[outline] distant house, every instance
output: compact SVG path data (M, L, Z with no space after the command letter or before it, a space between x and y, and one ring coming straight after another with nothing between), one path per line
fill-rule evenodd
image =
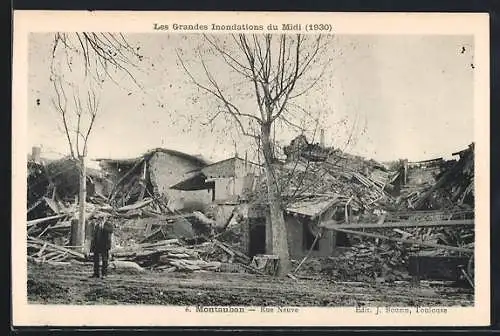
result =
M259 178L262 174L262 167L257 164L235 156L231 158L216 162L199 169L190 172L188 177L172 186L172 189L181 190L186 192L198 190L208 190L215 214L215 218L218 223L226 223L235 208L247 199L248 194L254 191Z
M203 168L201 172L206 178L206 182L214 182L213 197L213 201L219 204L228 204L237 203L244 198L246 193L253 191L257 182L257 178L261 175L261 166L238 157L235 157L214 163Z
M170 210L203 210L211 201L211 193L205 189L201 190L188 191L170 188L176 183L189 177L192 171L201 169L209 163L200 157L169 149L158 148L147 152L139 157L130 159L95 159L113 182L114 187L108 196L112 203L119 206L135 202L145 197L154 197L161 196L166 200Z

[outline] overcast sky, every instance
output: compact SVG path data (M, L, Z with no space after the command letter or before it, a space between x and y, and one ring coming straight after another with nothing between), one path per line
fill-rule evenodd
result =
M335 37L327 56L332 59L327 72L319 85L295 102L313 113L321 113L326 143L350 152L383 161L404 158L419 160L449 155L453 152L464 148L473 141L473 39L467 36L374 36L343 35ZM193 154L200 154L211 160L223 159L233 155L236 150L242 155L252 143L238 135L235 128L228 130L222 119L214 128L202 124L217 107L216 102L202 95L189 80L177 61L176 50L180 50L196 75L202 75L195 67L200 65L193 51L201 42L198 36L174 34L135 34L126 35L131 44L138 47L145 58L137 77L146 89L141 91L123 78L121 89L112 83L104 85L100 113L89 143L89 157L134 157L154 147L170 148ZM58 126L58 117L50 102L52 87L49 80L49 67L53 37L49 34L34 34L30 36L29 54L28 151L35 145L42 145L44 153L51 155L68 153L65 137ZM211 64L209 54L207 58L216 78L228 82L228 94L235 93L239 86L216 59ZM279 128L276 137L282 143L289 141L297 132ZM253 108L247 101L241 103L246 108ZM352 132L352 141L347 141Z

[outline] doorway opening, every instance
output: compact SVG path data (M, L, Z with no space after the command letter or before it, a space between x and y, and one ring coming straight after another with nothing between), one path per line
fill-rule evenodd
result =
M316 236L312 234L310 229L309 222L304 221L303 224L303 248L306 252L307 251L312 248L313 251L318 251L319 249L319 242L320 241L316 240ZM314 242L314 247L313 245Z
M261 254L266 254L266 229L265 225L261 224L250 225L249 230L250 231L249 238L249 255L251 258L256 255Z

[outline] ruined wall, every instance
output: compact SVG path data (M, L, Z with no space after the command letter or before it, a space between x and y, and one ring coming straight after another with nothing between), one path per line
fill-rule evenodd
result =
M237 197L236 188L237 179L230 177L225 178L214 178L215 186L215 202L219 202L236 200Z
M291 216L285 216L285 220L287 228L288 241L289 253L291 258L296 258L301 256L306 253L303 251L303 232L302 223L295 218Z
M170 189L171 186L186 178L189 171L200 168L197 164L192 161L186 159L169 153L161 152L154 153L148 163L150 176L152 183L159 193L167 196L169 200L169 205L175 210L187 209L190 210L204 210L211 202L211 191L207 190L193 191L183 191Z
M222 225L226 224L231 216L232 213L236 206L237 205L216 205L213 209L214 218L217 224L222 226Z
M254 189L259 171L257 166L240 159L231 159L213 165L202 170L207 177L215 182L215 203L230 202L236 202L244 193Z
M303 242L304 232L304 227L303 223L296 218L292 216L286 216L285 219L287 227L288 241L290 257L293 258L298 258L302 257L306 255L308 251L304 246L304 240ZM331 231L327 231L323 236L318 242L319 246L319 250L314 250L311 252L311 256L328 256L332 255L333 250L334 236Z
M436 182L435 176L440 173L440 168L436 166L432 167L420 167L410 168L408 171L407 184L411 185L432 184Z
M287 228L288 244L290 258L295 259L303 258L309 250L305 248L304 239L303 223L293 216L285 216L285 223ZM318 240L319 249L311 251L311 256L316 257L322 257L331 256L334 250L335 236L333 231L326 231L321 239ZM267 219L260 217L256 217L254 218L250 218L254 223L247 223L244 229L245 235L241 236L245 241L244 245L247 249L245 250L248 254L248 247L250 244L249 239L250 239L249 235L250 225L254 225ZM266 225L266 254L272 254L272 239L269 225Z
M258 182L257 177L252 175L241 177L215 178L211 179L215 182L215 203L231 202L235 202L242 198L246 194L254 190Z

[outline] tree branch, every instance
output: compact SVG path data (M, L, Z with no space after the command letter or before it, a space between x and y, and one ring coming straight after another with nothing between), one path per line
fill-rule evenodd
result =
M69 130L68 123L66 116L67 100L62 84L60 82L60 89L57 85L57 80L62 80L58 77L53 79L54 92L57 99L51 98L52 103L56 110L61 114L63 123L64 129L65 134L68 141L68 145L70 150L71 157L75 158L73 147Z

